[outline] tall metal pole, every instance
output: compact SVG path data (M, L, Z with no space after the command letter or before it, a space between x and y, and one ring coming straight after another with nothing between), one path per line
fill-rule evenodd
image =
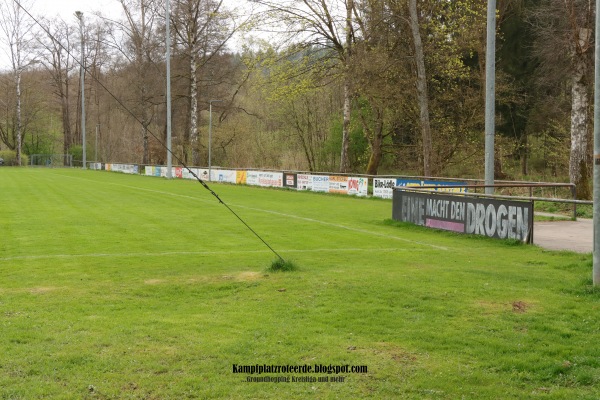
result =
M98 138L99 124L96 125L95 146L95 153L94 162L97 163L98 161Z
M209 181L211 180L212 156L211 152L212 146L212 103L215 102L220 102L223 100L209 100L209 127L208 148L208 161L209 177Z
M487 21L486 62L486 93L485 116L485 185L494 185L494 155L495 123L495 59L496 37L496 0L488 0ZM494 187L489 187L485 189L485 194L494 194Z
M600 17L599 13L600 7L600 0L596 0L595 57L595 78L594 101L594 155L593 178L593 232L594 237L593 256L593 286L600 286Z
M167 172L166 176L168 180L172 178L172 155L171 110L171 92L170 69L170 49L171 45L170 34L170 0L166 0L166 93L167 121Z
M86 137L85 114L85 76L84 55L85 51L84 34L84 28L83 13L79 11L76 11L75 14L79 21L80 25L81 47L80 70L81 100L81 122L82 144L82 157L83 169L86 169Z

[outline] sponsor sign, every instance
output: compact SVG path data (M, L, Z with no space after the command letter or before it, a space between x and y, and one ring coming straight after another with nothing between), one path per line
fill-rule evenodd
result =
M182 174L182 178L184 179L188 179L195 180L199 178L202 180L208 180L208 170L206 169L190 168L183 168Z
M271 172L259 172L258 180L259 186L266 187L283 187L283 173Z
M231 183L235 184L236 182L237 175L235 170L224 170L220 169L214 170L215 169L211 170L211 181L214 181L222 183Z
M294 173L283 173L283 187L288 188L296 189L297 187L297 175Z
M196 171L195 171L198 177L203 181L208 181L209 179L209 170L207 169L196 169Z
M196 173L195 172L196 169L192 168L183 168L182 171L182 179L194 179L192 172Z
M396 179L395 182L396 182L396 186L403 187L413 187L422 186L424 181L419 180L403 179Z
M375 178L373 184L373 196L382 198L387 199L391 199L393 196L393 189L396 185L396 178Z
M329 193L348 194L348 176L329 176Z
M246 182L249 185L253 185L265 187L283 187L283 173L277 172L255 171L247 171Z
M242 185L246 184L247 180L247 172L245 171L237 171L236 174L236 184L242 184Z
M317 192L329 192L329 181L330 177L329 176L317 175L311 175L312 179L312 191Z
M259 186L259 175L258 171L247 171L246 179L246 183L249 185Z
M352 195L363 196L368 196L368 178L356 178L350 177L352 178L348 178L348 194Z
M389 199L393 197L393 188L397 187L438 186L432 191L454 192L459 193L463 193L467 192L466 188L444 188L447 186L466 185L466 182L457 182L441 181L423 180L392 178L375 178L373 184L373 196L383 198Z
M175 170L175 175L174 175L175 177L180 179L182 178L183 170L181 167L176 167Z
M474 234L503 239L516 239L524 242L531 243L533 239L533 202L500 200L469 197L464 195L459 196L409 192L398 189L393 193L393 208L392 217L396 220L434 228L469 234Z
M312 176L308 174L297 174L296 178L297 180L297 189L300 190L312 190Z
M422 182L422 186L436 186L434 191L444 192L463 193L467 193L467 188L462 187L460 188L447 188L444 186L466 185L466 182L460 182L438 181L431 181L427 180Z
M148 176L154 176L154 166L145 166L145 175Z
M111 168L106 170L131 174L137 174L139 169L138 165L126 164L106 164Z

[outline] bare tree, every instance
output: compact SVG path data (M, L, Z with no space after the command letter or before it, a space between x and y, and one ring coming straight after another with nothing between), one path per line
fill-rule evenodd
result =
M413 39L415 54L415 60L417 68L417 90L420 114L420 122L423 157L423 174L426 176L431 176L432 136L431 131L429 111L429 99L427 77L425 66L425 57L424 50L421 38L419 16L416 0L409 0L409 21Z
M590 116L589 112L593 65L593 34L595 10L593 2L585 0L546 0L530 15L537 37L535 52L542 62L540 84L544 87L562 87L566 84L571 88L571 114L570 123L571 141L569 163L569 172L570 182L576 185L578 198L591 198L589 178L591 172L590 159L588 152L588 137L590 133Z
M223 6L223 1L201 0L180 0L175 2L173 16L173 26L177 37L176 46L180 48L183 56L188 62L188 73L186 78L189 83L188 102L189 107L188 128L184 134L184 161L188 162L188 142L191 148L191 162L195 165L200 165L199 148L199 133L198 122L199 108L198 104L199 98L199 69L206 65L212 58L222 50L235 31L229 24L230 19L227 12Z
M352 91L351 83L350 66L352 54L352 44L358 34L359 24L355 22L356 14L353 0L301 0L297 1L291 0L280 1L264 0L252 0L256 3L266 7L274 18L272 23L281 28L281 35L287 43L293 42L300 43L305 47L318 47L331 50L333 52L323 52L324 57L336 59L339 63L339 67L344 85L343 128L342 139L342 147L340 159L340 172L347 172L350 166L349 157L349 151Z
M34 36L34 22L25 13L21 7L23 6L27 7L28 4L14 2L11 0L3 0L0 4L0 12L3 16L0 20L0 29L2 37L7 45L14 82L16 104L15 121L16 142L14 145L17 155L17 164L21 166L21 157L23 138L24 135L22 121L22 93L21 88L23 72L30 66L36 62L34 53L32 52Z
M70 147L76 142L73 133L70 99L72 81L74 78L73 71L76 66L75 61L72 56L77 48L77 30L75 26L71 25L60 19L56 19L51 21L42 21L46 35L38 38L39 45L43 51L40 51L40 59L46 69L50 75L55 97L56 97L60 106L60 110L63 132L63 150L64 154L68 154Z
M122 70L131 70L130 86L134 93L133 98L129 101L123 100L133 104L133 111L137 120L141 123L141 132L143 152L142 159L143 164L149 163L149 127L155 117L156 105L163 102L162 92L157 90L158 84L164 81L155 77L163 74L158 65L159 60L162 60L161 45L157 39L160 19L161 4L155 0L120 0L124 16L124 21L110 21L111 28L107 35L112 46L124 59Z

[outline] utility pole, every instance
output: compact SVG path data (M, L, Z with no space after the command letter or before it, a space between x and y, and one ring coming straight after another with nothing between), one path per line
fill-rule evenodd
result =
M95 144L95 163L98 163L98 134L100 125L98 123L96 126Z
M84 171L86 168L86 138L85 115L85 68L84 63L85 57L84 28L83 13L80 11L76 11L75 15L79 21L80 26L81 46L80 69L81 103L81 122L82 144L83 159L82 160Z
M488 0L487 21L486 58L486 91L485 114L485 185L494 185L494 168L495 164L494 160L495 118L495 59L496 37L496 0ZM485 187L485 194L494 194L494 187Z
M595 43L595 78L594 101L594 155L593 178L593 268L593 286L597 287L600 286L600 17L599 13L600 7L600 0L596 0Z
M222 100L209 100L209 128L208 149L208 159L209 177L209 181L211 180L212 156L211 152L212 146L212 103L215 102L222 102Z
M170 48L171 44L170 35L170 0L166 0L166 90L167 124L167 172L166 176L168 180L172 178L172 147L171 104L171 93L170 70Z

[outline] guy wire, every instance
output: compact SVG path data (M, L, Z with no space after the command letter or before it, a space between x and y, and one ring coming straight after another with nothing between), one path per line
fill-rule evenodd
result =
M281 255L264 239L243 219L227 204L221 199L219 195L210 188L207 183L203 180L178 157L152 130L147 128L147 132L165 149L170 153L179 164L185 169L229 211L255 236L274 254L283 262L286 262ZM84 70L84 74L89 72L74 55L59 41L26 9L22 6L18 0L13 1L53 40ZM142 121L118 98L98 79L91 74L87 74L105 90L117 103L141 125L144 125Z

